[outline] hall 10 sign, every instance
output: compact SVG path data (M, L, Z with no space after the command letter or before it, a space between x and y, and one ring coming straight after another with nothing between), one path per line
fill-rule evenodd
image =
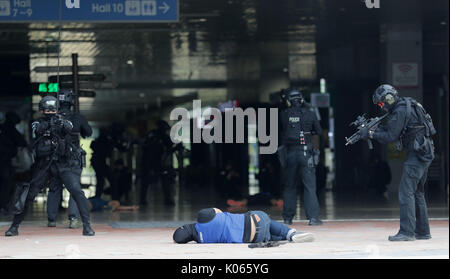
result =
M59 5L60 1L40 0L0 0L0 22L7 22L60 21L58 20L69 22L78 21L87 22L85 21L122 22L173 22L179 20L179 4L178 0L62 0L61 18L59 12Z

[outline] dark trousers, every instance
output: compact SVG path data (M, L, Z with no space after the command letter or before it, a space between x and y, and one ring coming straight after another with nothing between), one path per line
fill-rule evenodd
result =
M415 153L413 151L407 155L407 159L404 163L399 189L400 219L400 233L410 236L414 236L415 233L422 235L430 234L430 229L428 219L427 207L425 197L425 191L424 187L427 177L428 169L431 163L431 162L422 162Z
M50 178L58 178L65 186L73 198L79 209L83 224L90 224L90 216L89 203L82 190L80 182L81 170L78 162L71 163L72 166L62 168L53 163L49 169L45 170L45 168L48 164L48 161L42 160L35 164L33 172L33 181L30 186L25 205L25 209L22 213L14 215L13 224L14 226L18 226L24 219L28 208L40 191L46 184Z
M55 179L52 182L51 180L47 200L47 213L49 221L56 221L62 197L62 193L63 189L61 180ZM68 208L68 219L76 219L80 218L80 216L77 205L72 196L70 196Z
M2 164L0 168L0 209L2 208L6 209L8 205L11 196L12 180L13 174L13 170L10 163L6 162L0 161L0 164Z
M105 178L107 179L111 186L112 187L113 180L112 177L112 173L110 168L107 164L103 163L97 163L93 162L92 166L93 166L96 176L96 182L97 180L96 188L96 192L95 197L97 198L101 198L103 191L105 182Z
M249 212L251 215L256 214L260 218L260 222L256 222L256 233L257 233L253 242L258 243L271 241L275 241L286 240L287 235L290 230L290 228L283 224L272 220L270 218L265 212L261 211L251 211Z
M150 184L155 184L159 181L159 177L157 173L155 171L149 170L147 171L143 170L141 175L141 179L140 196L140 202L141 204L145 204L147 203L147 199L148 191Z
M319 212L319 204L316 191L316 177L312 151L306 151L306 157L302 146L289 146L287 151L288 151L286 166L283 173L284 187L284 206L282 215L284 219L291 219L295 216L297 195L298 177L299 169L301 173L301 177L304 187L303 197L306 216L307 219L318 218Z

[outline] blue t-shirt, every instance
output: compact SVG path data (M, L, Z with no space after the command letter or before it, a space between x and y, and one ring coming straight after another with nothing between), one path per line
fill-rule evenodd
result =
M245 224L245 214L235 214L224 212L226 213L220 212L222 213L216 213L215 217L210 221L206 223L196 223L195 227L198 233L198 243L243 243L244 230Z

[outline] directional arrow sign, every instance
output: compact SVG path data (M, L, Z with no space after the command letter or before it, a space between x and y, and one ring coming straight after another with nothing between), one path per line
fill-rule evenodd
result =
M163 2L162 6L159 6L158 9L162 10L163 14L166 14L170 8L170 6L165 2Z
M101 74L94 74L90 75L78 75L78 81L82 82L85 81L93 81L100 82L105 80L105 75ZM59 82L62 83L71 83L73 80L73 75L60 75L59 78ZM57 82L57 76L49 76L48 81L53 83L56 82Z
M89 22L174 22L179 21L179 0L61 0L62 5L61 20L65 22L76 22L74 21ZM0 0L0 22L10 22L59 21L59 5L60 1L54 0Z

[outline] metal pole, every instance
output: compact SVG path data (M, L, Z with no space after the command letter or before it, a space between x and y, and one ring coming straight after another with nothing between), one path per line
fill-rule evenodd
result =
M57 105L57 112L59 109L59 102L60 82L60 66L61 46L61 37L62 21L61 23L62 17L62 0L60 0L59 3L59 13L58 18L59 16L58 29L58 50L57 69L57 92L56 97L58 101L56 105Z
M74 110L76 113L79 113L79 90L78 71L78 55L77 53L73 53L72 56L72 66L73 86L73 91L75 95L75 99Z

